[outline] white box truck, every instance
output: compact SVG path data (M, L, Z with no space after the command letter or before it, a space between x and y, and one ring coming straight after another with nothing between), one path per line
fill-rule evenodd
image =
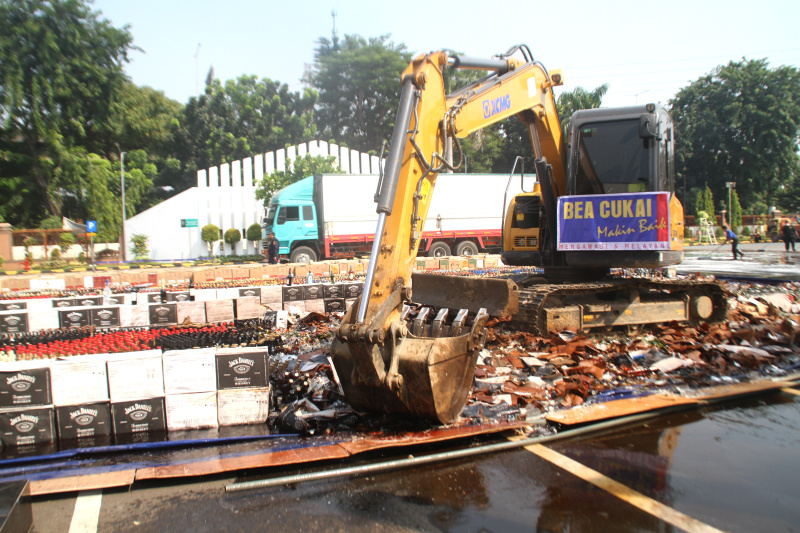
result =
M293 263L303 263L323 259L346 258L370 255L378 218L374 198L378 175L320 174L303 179L276 192L268 204L263 222L265 245L267 233L273 231L280 244L280 255ZM508 175L494 174L443 174L438 175L430 208L423 229L419 253L433 257L498 252L501 245L502 216L505 211L504 198L507 202L522 189L523 181L518 175L510 179ZM530 176L524 179L525 190L532 190L534 178Z

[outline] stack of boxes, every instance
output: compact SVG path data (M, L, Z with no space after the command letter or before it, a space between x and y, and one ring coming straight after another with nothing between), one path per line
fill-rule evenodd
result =
M107 446L114 442L118 444L164 440L167 432L265 423L268 417L270 392L267 347L249 348L211 348L169 351L152 350L119 354L100 354L68 357L62 360L43 360L0 364L0 441L3 447L19 450L60 441L62 448Z

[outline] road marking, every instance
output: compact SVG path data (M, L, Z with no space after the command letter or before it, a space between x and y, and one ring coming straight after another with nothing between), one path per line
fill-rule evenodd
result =
M96 533L100 514L102 499L102 490L93 490L80 492L77 498L73 515L69 530L69 533Z
M796 389L786 387L781 389L784 392L800 396L800 391Z
M529 451L580 478L600 488L661 520L690 533L721 533L722 531L682 513L644 495L576 461L540 444L524 447Z

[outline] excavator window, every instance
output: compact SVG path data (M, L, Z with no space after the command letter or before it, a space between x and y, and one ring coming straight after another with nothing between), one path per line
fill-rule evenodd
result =
M581 126L578 133L578 148L574 194L599 194L644 192L649 189L650 178L648 168L650 140L639 138L639 120L614 121L588 123Z

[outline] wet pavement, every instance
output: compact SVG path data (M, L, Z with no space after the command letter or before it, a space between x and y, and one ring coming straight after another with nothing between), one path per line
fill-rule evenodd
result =
M539 532L680 531L657 514L647 513L528 451L518 450L371 476L309 483L230 494L224 491L228 482L264 478L266 472L248 472L240 478L217 477L200 481L136 483L130 490L104 490L96 531L331 531L535 531ZM646 423L548 447L646 496L712 527L726 531L796 531L800 513L800 463L796 459L797 436L800 431L800 397L784 392L664 417ZM34 506L35 532L69 531L75 495L37 500ZM361 460L385 459L390 452L379 452Z

